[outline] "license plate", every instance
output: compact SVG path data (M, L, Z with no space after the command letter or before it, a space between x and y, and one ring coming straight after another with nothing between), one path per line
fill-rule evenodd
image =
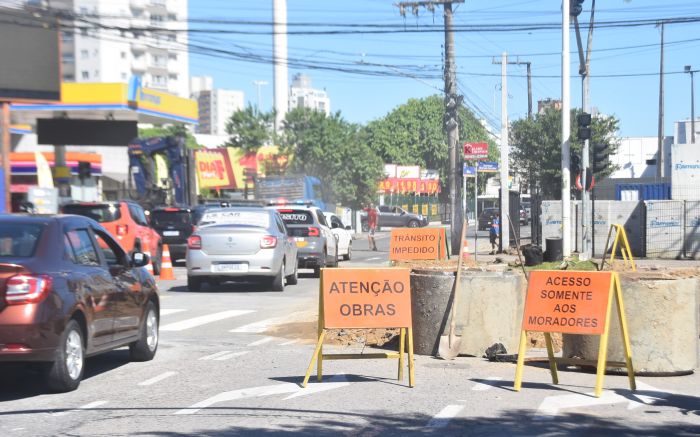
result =
M163 234L165 236L179 236L179 231L164 231Z
M295 237L296 246L300 248L306 247L308 244L308 242L302 237Z
M211 266L212 272L220 273L229 272L248 272L248 264L241 263L239 264L217 264Z

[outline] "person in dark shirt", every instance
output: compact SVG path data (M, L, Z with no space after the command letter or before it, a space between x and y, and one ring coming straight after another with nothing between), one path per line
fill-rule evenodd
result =
M496 254L496 242L499 237L500 233L500 218L498 212L493 217L489 232L489 237L492 249L491 254Z

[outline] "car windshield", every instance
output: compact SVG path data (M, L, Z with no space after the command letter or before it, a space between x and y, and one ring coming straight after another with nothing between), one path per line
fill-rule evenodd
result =
M289 225L312 224L314 223L313 214L309 211L303 210L281 209L280 208L279 212L285 224Z
M33 224L11 223L3 223L0 227L0 257L24 258L34 256L35 251L43 230L43 225Z
M191 214L187 211L177 210L173 211L161 210L151 211L151 223L154 225L180 225L184 224L187 225L191 224Z
M101 223L107 222L111 222L121 219L121 213L118 205L110 204L86 205L82 204L70 204L63 207L63 212L66 214L73 214L87 217Z

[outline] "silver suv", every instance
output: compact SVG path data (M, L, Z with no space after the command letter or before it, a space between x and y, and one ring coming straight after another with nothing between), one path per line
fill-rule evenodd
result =
M293 204L274 206L280 214L290 234L294 239L297 245L298 267L314 269L314 275L319 277L321 267L338 267L338 250L337 241L320 208L312 206Z

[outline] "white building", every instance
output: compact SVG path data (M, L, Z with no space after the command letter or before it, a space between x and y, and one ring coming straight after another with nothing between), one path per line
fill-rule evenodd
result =
M187 25L188 11L187 0L51 0L50 7L65 9L86 19L65 23L61 37L63 82L128 82L132 76L141 76L143 86L169 92L189 99L189 70ZM140 29L156 27L157 31Z
M226 125L232 114L237 111L244 109L245 104L243 91L222 89L213 89L213 81L211 77L207 76L193 76L190 83L192 91L192 98L197 100L199 113L199 124L195 129L195 133L222 136L227 135L226 130Z
M686 120L676 121L674 130L675 144L690 144L692 135L692 127L691 129L692 124L690 118ZM700 143L700 119L696 118L695 121L695 143Z
M610 156L610 163L618 166L618 170L611 174L610 178L655 178L657 174L657 170L656 161L658 149L658 137L626 137L620 138L620 145L616 153ZM673 137L664 137L663 143L664 157L664 174L668 176L671 170L671 145L673 142Z
M311 78L303 74L299 73L294 76L292 84L290 88L289 101L289 109L304 107L323 112L327 115L330 115L330 100L325 90L320 90L312 88L311 83Z

